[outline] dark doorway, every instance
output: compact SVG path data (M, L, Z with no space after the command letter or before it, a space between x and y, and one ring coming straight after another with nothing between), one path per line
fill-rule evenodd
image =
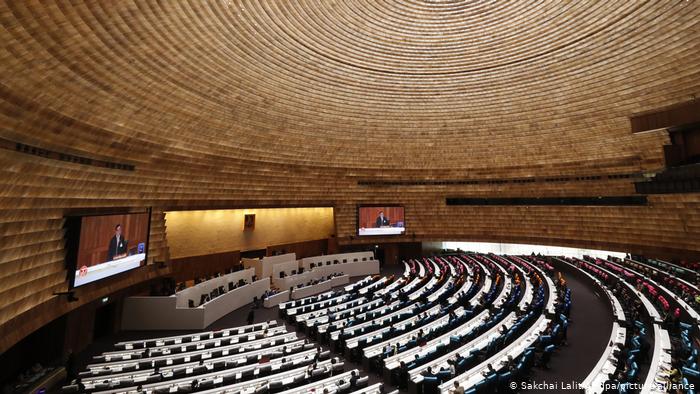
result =
M95 339L103 337L114 333L115 321L115 314L116 310L115 303L109 303L98 308L95 313L94 330L94 337Z
M374 249L375 259L379 261L381 267L382 265L383 267L385 260L385 251L383 247L379 246L375 246Z

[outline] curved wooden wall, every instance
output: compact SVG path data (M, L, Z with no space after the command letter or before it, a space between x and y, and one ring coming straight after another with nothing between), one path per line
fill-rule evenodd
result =
M446 207L444 197L626 195L635 192L629 179L552 183L374 187L358 186L357 180L428 179L484 179L638 173L661 167L665 132L630 133L629 115L687 101L700 92L700 51L698 47L699 1L657 1L501 2L479 1L357 0L335 1L215 0L22 1L0 0L0 138L58 152L135 166L131 172L64 162L0 149L0 335L0 350L59 315L107 292L164 274L152 267L101 286L78 290L79 302L68 304L51 295L66 288L63 260L63 215L72 208L154 207L150 257L168 259L164 209L296 206L335 206L338 243L375 242L355 239L356 205L394 202L406 207L407 240L489 240L597 247L640 252L677 254L700 253L700 194L652 196L647 207L601 208L573 207Z

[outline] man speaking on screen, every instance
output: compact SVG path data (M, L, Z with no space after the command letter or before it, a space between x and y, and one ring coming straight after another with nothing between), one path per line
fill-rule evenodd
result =
M390 220L384 216L384 212L380 210L379 215L376 219L375 226L375 227L380 228L378 227L389 226L390 224Z
M120 256L125 254L127 250L127 240L124 239L122 235L122 228L120 223L115 226L115 234L110 240L108 252L107 261L112 261L116 256Z

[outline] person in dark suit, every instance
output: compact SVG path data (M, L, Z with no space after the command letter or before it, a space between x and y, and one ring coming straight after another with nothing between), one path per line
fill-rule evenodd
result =
M69 382L77 378L78 375L76 367L76 358L72 350L68 350L68 353L66 362L65 367L67 374L67 381Z
M350 385L354 388L355 387L357 383L358 377L355 371L352 371L349 380Z
M380 227L385 226L389 226L390 224L390 220L384 216L384 212L380 210L379 215L376 219L375 223L375 227L379 228Z
M120 224L115 225L115 234L110 240L107 258L107 261L112 261L115 256L121 255L126 253L127 249L127 240L124 239L122 235L122 229Z

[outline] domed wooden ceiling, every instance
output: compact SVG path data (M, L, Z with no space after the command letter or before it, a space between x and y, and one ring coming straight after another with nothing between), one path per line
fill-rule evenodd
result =
M700 2L696 0L515 1L499 0L0 0L0 352L64 312L168 272L153 266L78 291L79 302L69 303L53 293L67 290L63 217L77 210L152 207L149 261L167 261L169 251L164 210L270 206L333 206L338 243L379 242L355 238L357 204L394 203L406 206L408 235L383 241L395 242L461 240L575 246L674 256L700 253L700 194L649 196L649 205L624 207L446 206L445 197L617 196L635 193L631 179L617 176L662 167L662 144L669 139L664 131L631 134L629 115L687 101L700 92ZM127 165L130 170L61 158L60 153ZM418 181L410 186L371 187L361 180ZM23 153L23 144L55 152L51 158ZM530 177L560 181L528 183L497 181Z
M169 156L236 158L272 163L364 169L451 169L509 167L517 157L518 166L571 163L583 158L603 161L626 157L636 166L659 165L662 135L632 136L627 118L634 113L684 101L700 91L699 8L697 0L640 1L324 0L57 1L8 1L0 2L2 137L52 148L65 148L142 165Z

